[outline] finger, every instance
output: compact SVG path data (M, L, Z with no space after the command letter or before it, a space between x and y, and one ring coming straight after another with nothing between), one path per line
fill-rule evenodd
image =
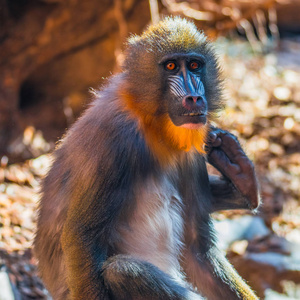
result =
M237 189L247 201L248 204L251 209L254 209L258 207L260 200L259 191L257 181L254 173L252 177L250 173L249 176L238 176L235 178L233 178L232 182Z
M241 146L239 142L235 136L227 132L220 132L218 136L222 140L221 145L221 149L223 150L233 163L237 163L240 164L241 157L247 157Z
M212 165L225 176L229 178L230 178L234 175L232 174L237 174L241 171L239 166L235 164L232 164L231 160L228 157L225 152L224 152L219 148L213 148L208 157L208 162Z
M218 137L216 132L209 132L207 138L207 143L208 145L212 145L215 141L217 138Z
M221 145L222 141L219 136L219 134L220 130L216 128L212 128L208 135L207 143L208 147L219 147Z
M217 137L212 146L215 147L220 147L222 143L222 139L219 137Z

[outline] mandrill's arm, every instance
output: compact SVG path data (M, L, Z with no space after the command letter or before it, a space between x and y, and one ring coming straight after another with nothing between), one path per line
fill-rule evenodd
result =
M236 137L228 132L217 128L212 128L209 134L207 148L207 160L212 165L223 175L222 177L216 176L210 176L210 182L211 192L213 196L213 211L232 209L254 209L258 207L259 203L259 194L258 185L253 164L246 155L240 145Z

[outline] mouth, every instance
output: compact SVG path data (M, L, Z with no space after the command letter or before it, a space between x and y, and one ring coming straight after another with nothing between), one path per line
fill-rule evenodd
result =
M187 113L180 115L183 116L192 116L190 117L199 116L207 116L205 114L199 113L195 112L197 113Z
M197 112L188 112L190 113L186 113L182 114L178 117L180 120L182 124L189 123L199 123L204 124L206 123L206 119L207 115L203 113Z
M191 112L189 113L185 113L180 116L185 117L206 117L206 115L202 113L196 112L195 113Z
M182 127L188 129L201 129L206 123L206 116L205 114L195 113L188 113L182 115L182 120L180 127Z
M185 112L179 115L174 115L170 116L172 121L176 126L191 129L199 129L204 125L206 124L207 120L207 115L203 113L199 112Z

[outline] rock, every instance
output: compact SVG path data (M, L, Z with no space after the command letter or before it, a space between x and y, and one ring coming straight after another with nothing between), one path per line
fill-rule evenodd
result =
M260 297L264 297L265 290L270 289L282 293L286 291L284 283L287 281L292 282L295 284L300 284L300 244L291 243L284 239L271 233L268 237L264 237L256 246L260 243L260 247L254 247L255 242L251 240L244 254L240 255L231 251L228 252L228 258L243 278L245 278L252 288L257 292ZM271 299L282 299L280 298L274 298L275 296L269 290L268 294ZM290 300L294 298L286 298Z
M10 283L9 277L5 270L0 270L0 292L1 290L0 296L0 300L15 300L15 298L13 292L12 287Z
M215 221L214 224L216 229L218 233L218 240L220 248L225 250L229 247L232 242L239 240L251 240L255 238L267 236L271 232L266 226L262 218L255 216L246 215L236 219L228 219L220 221Z

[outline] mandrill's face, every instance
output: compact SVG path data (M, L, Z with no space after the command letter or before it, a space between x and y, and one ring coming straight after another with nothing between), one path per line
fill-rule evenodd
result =
M162 157L167 157L173 148L174 152L189 151L195 148L199 153L203 153L203 147L210 124L222 106L222 81L219 76L220 72L216 55L213 47L202 32L198 31L196 27L191 23L179 18L167 18L161 23L151 26L140 36L134 36L129 40L125 63L123 67L125 81L124 88L126 97L126 106L132 114L133 111L145 133L148 145L152 145L152 150Z
M205 92L205 87L203 81L205 74L206 65L204 57L200 54L192 53L185 54L179 53L169 55L165 55L159 63L165 79L165 94L163 98L166 100L167 112L171 120L175 126L191 129L199 129L206 124L207 120L208 107Z

